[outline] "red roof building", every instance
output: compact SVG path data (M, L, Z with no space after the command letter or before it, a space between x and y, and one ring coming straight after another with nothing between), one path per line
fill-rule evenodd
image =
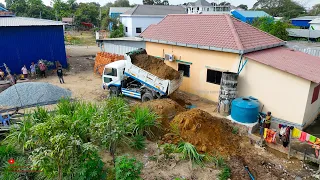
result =
M199 96L216 102L221 101L220 97L220 86L222 74L226 72L231 72L238 73L238 77L237 96L253 96L259 100L264 112L271 111L273 116L272 127L276 127L278 123L283 123L294 126L301 129L304 128L314 120L320 112L320 98L318 98L320 86L320 58L300 52L290 50L284 46L286 42L282 40L228 15L184 15L181 14L177 15L169 15L157 24L151 25L139 35L146 41L146 49L148 54L160 57L173 57L173 61L165 61L167 65L178 70L184 71L184 79L180 89Z

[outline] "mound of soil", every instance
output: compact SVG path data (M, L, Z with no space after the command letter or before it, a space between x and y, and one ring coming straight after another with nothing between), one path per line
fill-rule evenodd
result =
M166 131L170 129L170 120L172 120L175 116L181 112L185 111L185 109L176 102L171 99L166 99L168 98L164 99L159 99L145 102L140 105L140 106L144 107L148 107L160 116L158 119L162 126Z
M137 66L153 74L162 79L168 79L170 80L179 79L180 75L180 73L174 69L166 65L163 60L160 59L146 54L141 54L134 56L134 58L132 59L132 63Z
M196 146L197 150L203 152L218 153L221 155L233 155L237 153L240 149L239 143L240 137L232 133L232 128L225 123L225 120L220 118L211 116L210 114L202 110L198 109L191 109L191 110L178 114L173 120L170 124L175 124L178 126L180 135L183 140L191 143Z
M189 97L185 94L178 90L174 91L171 95L170 93L170 98L177 102L180 105L184 107L187 105L191 105L191 102L189 101Z

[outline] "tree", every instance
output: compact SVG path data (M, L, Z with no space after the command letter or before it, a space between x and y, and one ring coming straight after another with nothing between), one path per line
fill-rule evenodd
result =
M224 1L219 4L221 6L225 6L232 5L228 2Z
M113 7L130 7L130 4L128 0L116 0L113 4L112 8Z
M262 17L255 20L254 19L253 26L254 26L261 30L266 32L279 38L283 40L287 40L288 38L288 33L286 30L287 27L288 29L288 24L287 24L284 22L279 21L275 22L273 19L273 18L266 17Z
M254 4L253 9L256 10L262 10L266 12L272 16L277 17L283 17L287 19L293 18L306 13L306 12L305 8L296 2L292 0L259 0Z
M320 15L320 4L317 4L313 6L309 13L311 15L315 16Z
M91 23L97 26L99 23L99 11L100 5L96 3L92 2L88 3L80 3L78 8L75 13L75 23L79 26L81 22L84 22Z
M163 5L163 1L162 3L161 0L154 0L153 3L153 5Z
M241 4L237 7L245 10L248 10L248 6L243 4Z
M5 0L7 10L8 8L9 10L12 5L14 0Z
M2 3L0 3L0 7L6 8L4 7L6 6Z
M154 0L143 0L143 4L146 5L153 5L154 4Z
M28 8L27 3L25 0L15 0L13 1L8 1L9 5L9 10L13 11L18 16L27 16L27 12Z
M53 9L54 12L57 20L62 20L63 17L70 17L72 13L71 9L69 4L66 3L61 0L54 0Z
M163 2L163 5L169 5L169 1L167 0L163 0L162 4Z

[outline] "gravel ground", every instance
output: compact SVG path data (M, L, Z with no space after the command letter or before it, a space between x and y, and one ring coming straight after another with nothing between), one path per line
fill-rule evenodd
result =
M26 82L24 83L19 83L14 86L12 86L1 93L0 94L0 106L18 107L40 103L44 103L50 101L54 101L58 100L63 97L70 97L71 95L71 91L64 89L54 85L48 83L36 82Z

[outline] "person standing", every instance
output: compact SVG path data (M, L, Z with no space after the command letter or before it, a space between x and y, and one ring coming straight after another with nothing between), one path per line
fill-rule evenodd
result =
M63 74L62 66L60 65L59 65L57 70L57 74L60 82L61 84L64 83Z
M31 77L35 77L36 75L36 64L35 66L34 62L32 62L30 68L31 73Z
M41 73L41 76L46 78L46 72L45 74L46 69L46 65L42 62L40 60L39 64L39 68Z
M271 112L267 112L267 114L265 118L264 124L264 128L270 129L272 117L271 114Z
M26 67L26 65L24 65L21 70L24 77L24 78L28 78L28 71Z

